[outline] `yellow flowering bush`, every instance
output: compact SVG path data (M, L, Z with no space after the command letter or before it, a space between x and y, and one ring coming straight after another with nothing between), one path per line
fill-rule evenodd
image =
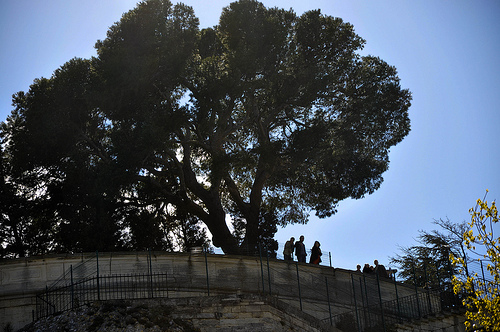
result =
M471 220L468 224L470 228L463 234L463 240L466 246L469 250L477 255L477 261L487 263L488 278L482 278L472 271L467 271L467 263L462 257L451 257L454 264L459 267L459 275L453 277L453 285L455 294L462 296L462 301L466 309L466 324L467 331L500 331L500 295L499 291L500 277L500 237L494 238L494 228L499 225L498 212L495 201L490 204L486 201L486 194L483 200L478 199L475 207L470 209Z

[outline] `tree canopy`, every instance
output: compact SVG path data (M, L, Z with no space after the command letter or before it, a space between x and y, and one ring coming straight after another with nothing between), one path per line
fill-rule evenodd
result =
M13 167L7 181L31 192L52 213L48 228L57 235L57 245L70 250L89 250L93 246L123 248L131 245L130 239L139 236L143 222L162 242L173 225L203 223L211 233L213 244L228 253L255 252L258 242L272 238L277 225L306 222L311 210L321 217L334 215L339 202L347 198L359 199L379 188L389 164L388 151L409 133L410 91L401 87L396 69L376 56L360 56L365 41L355 33L353 25L315 10L298 15L291 10L267 7L255 0L240 0L223 9L218 26L201 30L192 8L182 4L173 5L167 0L145 0L110 28L105 39L96 43L97 56L91 59L72 59L55 71L51 78L35 80L29 91L17 93L13 98L14 110L2 127L5 160ZM94 243L81 243L84 232L98 235Z

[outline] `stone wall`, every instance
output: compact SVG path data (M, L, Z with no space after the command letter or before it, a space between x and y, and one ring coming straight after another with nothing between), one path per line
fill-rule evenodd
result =
M312 316L308 315L293 307L279 302L272 298L251 295L249 296L221 296L190 298L170 300L175 303L175 310L172 316L182 319L191 321L195 327L199 328L204 331L301 331L307 332L334 331L339 331L325 323L321 324Z
M91 254L37 257L1 261L0 266L0 329L9 322L17 329L32 321L35 308L35 295L43 291L59 279L61 284L67 283L71 270L75 280L90 275L96 275L98 269L100 275L124 275L153 272L165 273L167 277L168 297L172 298L237 294L258 294L275 296L285 303L315 317L321 321L326 321L332 315L354 310L355 288L352 283L351 271L316 265L291 263L279 260L262 260L258 257L236 256L154 252L156 253L140 252L136 253L99 253L98 258ZM380 295L383 301L395 300L394 282L386 280L380 280ZM415 293L415 289L398 283L398 297L404 297ZM378 292L371 292L370 304L379 300Z

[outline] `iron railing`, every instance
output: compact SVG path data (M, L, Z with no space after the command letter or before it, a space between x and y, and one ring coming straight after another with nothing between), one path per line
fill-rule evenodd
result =
M276 260L261 255L257 259L260 272L255 271L258 276L244 291L270 295L316 317L323 322L346 330L365 331L386 330L394 324L437 314L450 305L448 299L443 292L415 287L415 294L398 297L398 289L408 291L408 286L389 279L380 280L376 277L351 272L351 280L341 287L335 284L336 280L334 268L317 275L304 270L307 265L295 262L281 262L278 266ZM187 276L184 271L177 271L173 268L159 267L153 266L152 254L149 250L147 253L135 253L146 257L146 266L143 273L125 274L107 274L100 271L99 253L71 267L52 285L36 296L36 308L34 318L37 319L76 308L97 301L124 299L169 298L204 295L208 296L222 294L235 291L221 285L222 281L217 276L220 272L209 269L206 252L192 263L200 265ZM337 298L352 299L345 307L345 311L339 313ZM389 292L388 287L392 281L394 289ZM281 264L288 264L285 269Z
M75 309L83 305L98 301L125 299L164 298L169 296L168 291L169 287L168 282L168 275L165 273L145 273L141 274L96 276L82 279L72 282L68 285L50 289L36 296L36 315L37 319L62 312Z

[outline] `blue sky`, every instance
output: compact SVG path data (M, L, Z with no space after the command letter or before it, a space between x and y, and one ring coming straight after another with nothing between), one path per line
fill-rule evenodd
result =
M299 14L311 9L321 9L324 14L340 17L354 25L355 31L367 41L363 54L377 55L397 68L402 86L413 91L413 100L410 114L412 130L406 139L390 151L390 169L384 175L385 181L377 192L359 200L341 201L337 214L324 220L314 218L306 225L293 225L279 230L275 238L282 244L291 236L305 235L306 247L311 248L315 240L321 241L323 251L331 251L333 266L354 269L356 264L372 263L375 258L387 266L388 258L398 252L398 246L412 245L419 230L431 230L436 228L432 223L433 219L446 218L458 222L470 219L468 211L489 188L488 201L500 197L499 153L500 129L500 2L493 0L464 1L424 0L365 1L355 0L263 0L267 7L292 8ZM35 78L50 77L55 70L73 57L89 58L95 54L94 45L97 40L105 38L107 29L137 3L132 0L0 0L0 121L5 120L12 110L11 95L19 90L27 91ZM186 4L193 6L203 28L217 24L221 11L230 1L185 0Z

